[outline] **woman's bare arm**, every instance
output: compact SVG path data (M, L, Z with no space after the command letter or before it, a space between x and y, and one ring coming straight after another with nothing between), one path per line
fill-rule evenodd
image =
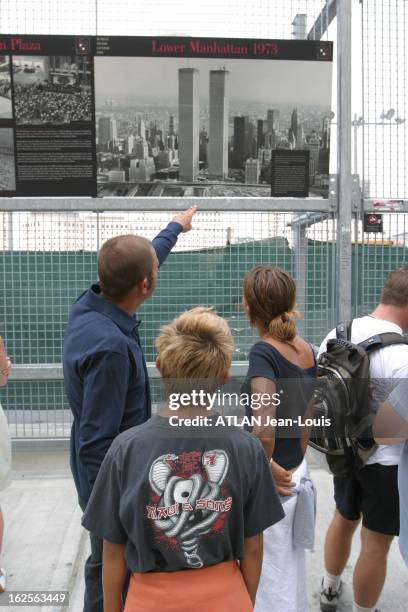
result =
M272 460L275 443L275 426L266 424L268 419L276 417L276 406L272 399L273 396L276 392L276 386L273 380L262 377L255 377L251 379L251 396L259 399L260 408L256 410L253 409L253 416L261 417L263 425L254 425L253 434L258 437L264 449L268 459L271 463L272 476L278 493L282 496L292 496L292 488L296 485L292 480L292 476L291 472L282 468L279 464ZM263 395L263 401L269 397L270 401L261 402L261 395ZM252 405L256 402L252 401Z
M276 392L276 386L273 380L262 377L255 377L251 379L251 403L253 416L261 419L262 425L254 425L252 433L260 440L269 461L272 457L275 443L275 429L273 425L268 424L269 419L274 419L276 416L276 407L272 401L272 397Z

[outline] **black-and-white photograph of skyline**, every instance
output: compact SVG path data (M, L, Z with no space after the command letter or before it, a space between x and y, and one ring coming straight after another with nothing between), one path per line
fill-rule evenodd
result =
M229 196L270 196L272 150L277 149L305 149L310 151L310 195L327 197L329 172L331 86L332 62L252 59L207 59L116 57L95 57L95 80L98 186L98 196Z
M15 191L16 186L15 175L14 144L13 137L13 128L0 128L0 192L4 192Z
M9 57L4 55L0 55L0 119L12 119L11 86L10 66Z
M59 125L92 120L92 105L91 70L90 63L87 57L59 56L33 56L12 56L15 116L17 125L27 124L32 125L46 124Z

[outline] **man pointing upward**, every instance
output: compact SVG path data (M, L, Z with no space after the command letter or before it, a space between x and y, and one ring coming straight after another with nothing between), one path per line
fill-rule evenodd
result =
M140 236L126 235L113 238L103 244L98 257L98 269L99 283L93 285L78 298L72 307L64 337L63 365L65 389L73 415L70 450L70 462L80 506L84 510L103 459L114 438L120 433L149 419L151 412L150 390L145 360L140 344L138 327L141 323L134 316L141 304L154 294L159 269L176 243L179 234L192 229L191 223L196 210L194 206L174 217L152 242ZM84 612L103 612L102 573L102 541L91 534L91 555L85 564L85 595Z

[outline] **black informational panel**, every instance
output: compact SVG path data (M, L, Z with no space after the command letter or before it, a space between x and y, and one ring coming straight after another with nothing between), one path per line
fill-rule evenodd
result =
M310 152L307 150L274 150L272 154L271 169L271 197L295 197L304 198L309 196Z
M371 213L364 213L364 232L369 233L383 233L383 217L381 214Z
M311 150L311 163L309 174L310 188L314 195L327 197L332 53L332 43L327 41L227 39L220 38L0 35L0 196L89 196L257 197L270 195L271 159L282 148ZM298 178L293 185L287 184L281 195L300 194Z
M5 35L0 37L0 195L14 195L26 197L45 196L96 196L96 162L93 58L95 50L95 41L92 37Z

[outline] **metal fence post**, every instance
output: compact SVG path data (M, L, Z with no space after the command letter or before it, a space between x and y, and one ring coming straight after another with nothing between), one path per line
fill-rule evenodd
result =
M350 320L352 315L351 302L352 256L351 232L352 214L352 185L351 162L352 155L351 112L351 33L352 3L348 0L337 0L337 46L338 84L338 119L337 123L338 135L338 215L337 238L337 312L339 320Z
M301 223L294 222L292 225L294 257L294 275L297 287L297 307L300 313L305 313L307 306L307 289L308 267L308 246L306 232L306 226L305 222ZM297 325L300 334L305 336L305 319L301 318Z

